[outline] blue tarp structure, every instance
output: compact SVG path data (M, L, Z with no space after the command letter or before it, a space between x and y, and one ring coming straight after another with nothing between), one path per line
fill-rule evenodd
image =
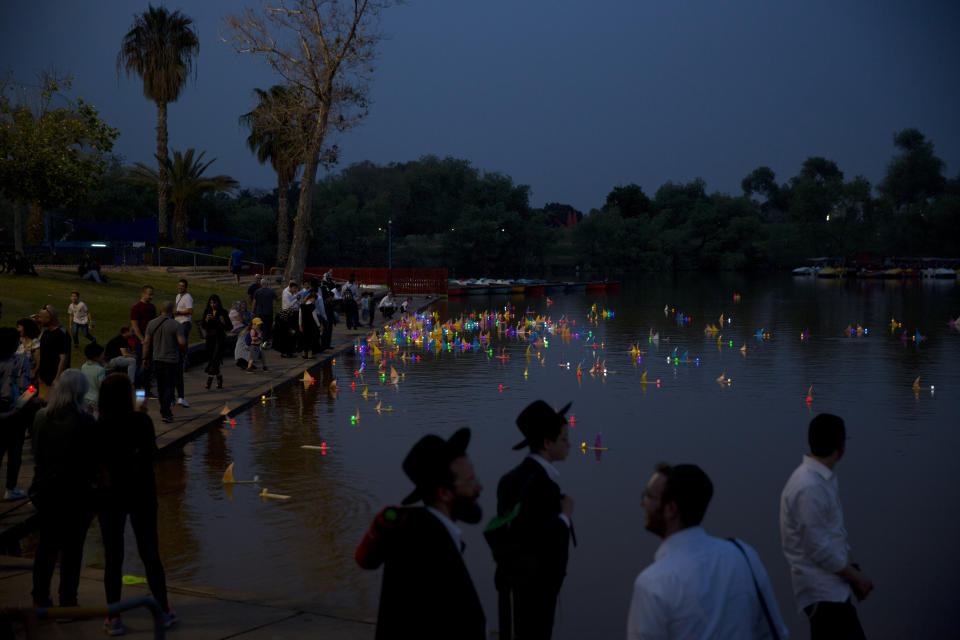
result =
M88 231L99 236L105 240L143 242L150 244L157 244L158 238L158 218L154 217L125 222L96 223L70 220L75 227ZM249 243L248 240L230 237L202 231L188 230L187 238L201 243L218 244Z

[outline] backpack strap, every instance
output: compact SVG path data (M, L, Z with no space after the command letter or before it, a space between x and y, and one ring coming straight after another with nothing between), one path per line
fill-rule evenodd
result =
M774 640L779 640L779 635L775 626L768 608L757 581L751 564L745 551L736 539L732 538L728 538L740 551L743 555L746 561L751 574L759 601L763 612L773 636Z

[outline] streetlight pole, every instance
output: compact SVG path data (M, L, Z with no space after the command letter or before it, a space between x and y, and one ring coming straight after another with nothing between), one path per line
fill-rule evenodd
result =
M391 291L393 290L392 267L392 219L388 219L388 287Z

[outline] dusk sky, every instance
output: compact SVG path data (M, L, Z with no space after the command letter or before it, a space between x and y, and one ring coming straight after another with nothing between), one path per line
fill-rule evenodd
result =
M613 186L636 182L651 196L664 181L684 182L702 176L709 190L740 194L740 180L757 166L769 165L782 183L797 173L804 159L817 154L835 161L848 179L860 174L876 185L893 153L892 133L915 126L934 142L951 178L960 171L960 4L954 0L917 2L809 0L803 2L733 1L561 0L411 0L384 13L369 119L336 140L343 152L340 168L364 159L380 164L413 160L427 154L468 159L477 169L502 172L531 187L531 205L564 202L584 211L601 206ZM91 2L42 1L3 3L0 69L22 83L34 80L39 70L52 67L75 76L74 93L97 105L103 118L122 132L114 149L127 160L154 164L156 107L142 95L141 80L117 75L115 61L122 38L146 3L116 0ZM194 18L200 41L197 74L169 110L170 149L196 148L217 159L209 171L231 175L246 187L273 188L276 176L247 150L237 117L254 107L253 87L266 88L279 81L262 60L237 54L218 37L223 15L240 7L241 2L207 0L165 4Z

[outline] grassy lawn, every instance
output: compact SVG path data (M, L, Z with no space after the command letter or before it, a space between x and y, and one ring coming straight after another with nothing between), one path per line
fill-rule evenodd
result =
M61 324L69 329L69 318L66 312L71 290L78 290L82 301L89 307L95 324L90 331L102 345L118 333L121 326L128 325L130 308L139 300L141 286L148 284L154 287L153 303L159 308L161 301L175 299L178 279L185 276L189 282L188 290L194 298L194 326L190 341L195 342L201 340L195 326L210 294L217 293L228 311L233 301L246 298L246 288L252 281L250 277L243 277L240 288L230 284L221 285L201 280L191 281L189 274L163 273L142 271L120 272L107 272L110 282L100 284L79 279L75 268L39 269L39 277L0 274L0 301L3 307L0 326L14 326L18 319L38 312L42 305L51 304L57 309ZM88 341L80 334L80 350L75 349L71 362L75 369L83 363L82 349Z

